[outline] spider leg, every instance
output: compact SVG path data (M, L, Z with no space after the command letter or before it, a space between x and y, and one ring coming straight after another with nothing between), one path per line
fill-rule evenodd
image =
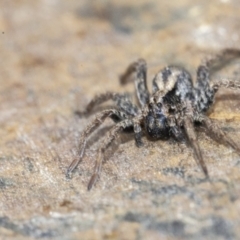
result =
M143 117L141 118L140 118L136 120L133 121L133 128L135 136L135 138L136 146L139 147L143 146L142 137L142 131L141 122L143 121Z
M182 142L184 139L184 135L181 128L177 126L172 126L174 127L170 127L170 132L171 134L175 139L176 140L179 142Z
M95 162L94 170L88 185L88 190L91 190L92 186L96 183L97 180L100 175L103 161L103 155L108 146L110 145L112 141L116 138L120 131L124 130L124 129L132 126L133 124L132 120L128 119L126 119L117 124L110 130L108 134L105 138L101 146L98 150L98 155Z
M221 79L221 81L217 83L215 83L213 84L213 88L217 90L216 91L221 87L223 87L233 89L240 89L240 81L239 79L235 80Z
M86 107L86 112L91 112L96 106L101 104L109 100L114 100L119 97L119 94L117 93L111 92L107 92L102 94L97 95L90 101Z
M199 111L206 111L213 102L214 96L218 89L218 88L222 86L232 88L240 88L240 84L239 80L238 82L228 80L224 80L218 83L211 83L210 85L210 78L211 72L220 68L228 62L238 57L240 57L240 50L236 49L225 49L219 54L211 56L208 58L203 60L201 65L198 67L197 72L197 83L194 94L195 96L195 103L198 108Z
M239 144L238 144L229 136L214 122L209 118L205 116L202 121L202 122L207 130L208 130L208 132L211 136L216 138L217 139L221 142L226 144L230 146L240 154L240 148Z
M210 70L214 70L220 68L227 63L232 60L236 58L240 57L240 49L229 48L225 48L227 49L222 50L219 54L211 55L203 60L201 66L204 66L210 69Z
M123 84L125 84L129 82L134 80L135 84L135 87L139 103L140 103L141 107L148 103L150 94L149 93L147 86L147 81L146 83L147 77L147 67L146 63L144 59L139 59L138 61L131 64L129 66L125 72L121 77L120 75L120 82Z
M210 67L212 62L214 62L215 58L204 63L198 67L197 72L197 84L195 89L194 90L195 100L195 104L200 112L203 111L207 111L210 106L213 102L216 91L217 93L217 88L210 86Z
M81 135L79 143L79 149L78 151L79 157L73 160L71 164L69 166L67 170L66 176L68 177L77 166L83 158L86 146L88 136L102 124L106 118L110 117L113 115L119 116L119 118L125 118L124 113L121 112L114 109L108 109L110 110L105 110L103 111L99 114L96 117L85 129Z
M136 106L130 101L129 97L125 94L120 94L112 92L105 92L107 93L100 94L96 96L90 101L86 107L86 110L83 112L77 112L79 111L75 112L80 115L89 113L90 112L97 106L109 100L113 100L118 108L128 114L132 116L134 116L137 114L138 110L137 106Z
M185 118L183 124L185 132L189 141L191 147L193 148L196 162L199 164L203 172L208 179L209 175L208 177L208 171L202 156L201 152L197 139L196 134L194 130L194 126L193 121L190 117L186 117L188 118Z

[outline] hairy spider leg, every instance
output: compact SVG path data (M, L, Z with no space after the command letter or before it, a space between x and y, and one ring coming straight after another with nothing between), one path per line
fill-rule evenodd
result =
M208 61L208 62L205 64L209 66L213 64L213 62L218 62L218 64L222 63L223 64L236 58L239 58L240 56L240 50L238 49L225 49L218 55L216 55L215 59L213 56L213 60ZM212 85L212 87L217 90L221 87L223 87L233 89L240 89L240 79L231 80L229 79L221 79L221 81L216 83L215 81Z
M112 92L108 92L101 94L97 95L94 99L90 101L86 108L86 113L87 113L91 112L93 108L105 102L105 101L112 100L115 102L117 107L124 113L126 113L125 115L121 114L113 114L110 116L115 122L119 122L125 119L126 119L126 115L129 117L133 117L137 115L139 110L138 111L138 107L133 104L130 100L126 94L120 94ZM137 146L139 147L143 145L142 141L141 140L142 133L142 129L139 121L135 120L133 128L135 135L135 141ZM80 114L84 114L82 113L77 113Z
M94 131L103 123L105 119L112 116L113 115L120 116L125 113L123 113L114 109L108 109L110 110L105 110L103 111L99 114L96 117L85 129L81 135L79 143L79 147L78 154L79 154L78 158L74 159L70 165L69 166L67 170L66 176L70 176L70 175L74 169L75 169L82 159L83 158L86 146L87 139L90 134Z
M173 137L176 141L181 142L184 140L185 136L181 128L182 127L179 127L175 122L175 126L170 126L170 133L172 137L173 135Z
M116 138L120 131L124 130L124 129L129 127L133 125L133 121L131 119L127 119L120 122L113 127L108 133L104 140L101 146L98 150L98 155L95 162L94 170L88 185L88 190L91 190L92 187L96 182L100 175L102 166L103 159L103 155L108 146L110 145L112 141Z
M209 118L205 116L204 115L202 122L203 123L205 128L208 130L208 134L213 138L215 138L224 144L226 144L233 148L235 150L240 154L240 146L229 136L214 122Z
M231 89L240 89L240 79L232 80L226 79L222 79L220 82L216 83L213 84L213 88L217 90L221 87L223 87Z
M210 106L213 102L215 94L219 88L221 86L229 88L238 89L240 88L240 82L225 79L217 83L211 83L210 85L210 76L212 71L216 70L223 65L224 65L228 62L238 57L240 57L240 50L236 49L225 49L220 53L216 55L213 55L209 57L202 61L202 64L198 67L197 72L197 84L195 90L195 104L197 107L199 112L200 111L207 111Z
M203 60L201 65L200 66L202 65L207 67L211 70L213 70L217 69L222 68L222 66L226 65L226 63L231 61L239 57L240 57L240 49L228 48L223 50L218 54L211 55Z
M136 146L139 147L143 146L142 137L142 126L141 126L143 122L144 116L142 115L141 114L138 118L138 116L133 119L133 127L135 139Z
M120 82L123 84L133 81L135 82L135 87L137 95L138 100L141 106L142 107L143 107L148 103L150 95L148 90L147 83L147 65L145 60L143 59L139 59L139 60L129 65L125 72L121 77L120 75Z
M194 128L194 124L193 119L189 116L188 116L184 119L183 123L184 129L190 145L194 151L195 159L198 165L200 165L201 168L206 177L209 178L208 171L205 163L203 159L201 151L198 143L196 134Z
M138 108L130 101L129 97L125 94L120 94L112 92L105 92L107 93L100 94L96 96L90 101L86 107L86 110L83 112L77 112L79 111L75 112L80 115L89 113L90 112L97 106L109 100L113 100L118 108L122 111L129 115L134 116L136 116L138 112Z

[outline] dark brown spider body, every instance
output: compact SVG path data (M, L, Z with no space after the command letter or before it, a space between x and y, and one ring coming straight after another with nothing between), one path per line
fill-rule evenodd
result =
M232 49L226 49L220 54L210 58L202 63L197 70L197 79L196 86L194 86L191 76L185 69L174 66L170 66L157 73L153 80L153 90L151 95L146 84L147 71L146 62L142 59L130 65L124 74L120 78L121 83L124 84L134 80L139 106L134 105L126 94L121 94L108 92L95 97L88 105L86 109L87 113L91 111L94 107L108 100L112 100L117 104L115 108L102 111L96 118L83 132L79 144L79 158L74 160L68 168L67 175L71 174L83 157L88 136L108 117L112 118L116 124L109 132L98 151L98 156L95 163L94 172L89 182L88 189L90 190L99 176L101 171L103 155L107 147L116 137L120 131L128 130L133 130L135 134L135 140L138 147L143 144L141 138L143 133L153 140L165 140L172 137L179 141L184 138L188 139L189 145L193 148L195 159L207 178L208 172L200 150L195 132L195 123L199 123L206 128L208 133L223 141L240 153L240 147L217 126L218 125L206 116L207 111L214 101L214 96L220 86L240 89L240 83L236 81L224 81L216 83L210 81L210 72L215 65L219 64L223 61L240 56L240 50Z

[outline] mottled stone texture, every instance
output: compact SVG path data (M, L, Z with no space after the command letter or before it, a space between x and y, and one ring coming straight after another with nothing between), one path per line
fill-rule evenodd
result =
M109 119L92 137L84 160L79 166L70 180L65 178L66 169L75 156L80 133L93 117L79 118L73 115L74 109L82 109L95 94L106 91L134 92L133 84L121 87L117 79L129 63L141 57L147 60L149 68L148 74L149 86L156 71L168 64L184 65L192 73L205 55L227 47L240 48L240 0L157 1L153 0L127 1L109 0L74 0L70 1L58 0L2 0L0 4L0 188L0 234L3 239L127 239L240 239L240 156L230 148L213 141L202 132L198 133L200 145L211 176L211 183L205 180L203 175L193 158L191 150L185 144L172 141L151 142L144 138L144 148L136 148L132 135L123 134L108 150L101 177L96 186L89 193L86 188L94 164L95 152L103 135L113 125ZM211 117L218 120L221 126L237 140L240 136L240 93L223 90L218 94L216 103L211 113ZM231 66L224 69L215 77L240 77L240 61L235 61Z

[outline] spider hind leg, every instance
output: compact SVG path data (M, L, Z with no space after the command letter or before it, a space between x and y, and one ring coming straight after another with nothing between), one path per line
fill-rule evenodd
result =
M202 155L197 139L196 134L194 129L194 125L192 119L188 117L184 121L184 129L186 134L189 141L189 143L193 150L194 151L195 159L197 163L201 168L203 172L207 179L208 177L209 179L208 171L205 163L203 159Z
M114 109L103 110L100 114L99 113L96 117L85 129L81 135L79 143L78 151L78 155L80 155L72 161L67 170L66 176L69 177L74 169L75 169L82 159L83 158L86 147L87 139L89 135L93 132L103 123L105 119L112 116L113 115L119 116L120 117L123 113Z
M147 104L148 103L150 95L147 86L147 67L146 63L144 59L139 59L138 61L131 64L129 66L126 70L124 74L120 76L120 82L123 84L125 84L131 81L134 81L138 100L142 108L145 104Z
M240 57L240 49L225 49L219 54L211 56L203 60L201 65L197 68L197 84L195 90L195 104L200 112L206 112L213 103L215 94L220 87L224 87L236 89L240 89L240 83L238 79L238 81L226 80L222 80L219 82L210 82L210 77L211 73L221 68L225 65L230 61L236 58Z
M240 145L238 144L229 136L214 122L210 118L206 117L205 116L202 122L207 130L209 135L213 138L214 138L220 142L224 144L228 145L231 147L240 154Z
M120 132L121 131L133 125L133 124L132 120L128 119L127 119L117 124L109 131L107 136L104 139L102 144L98 150L98 154L96 159L93 173L88 184L88 190L92 190L91 189L96 182L100 175L103 161L103 155L108 146L110 145L113 140L117 137Z

